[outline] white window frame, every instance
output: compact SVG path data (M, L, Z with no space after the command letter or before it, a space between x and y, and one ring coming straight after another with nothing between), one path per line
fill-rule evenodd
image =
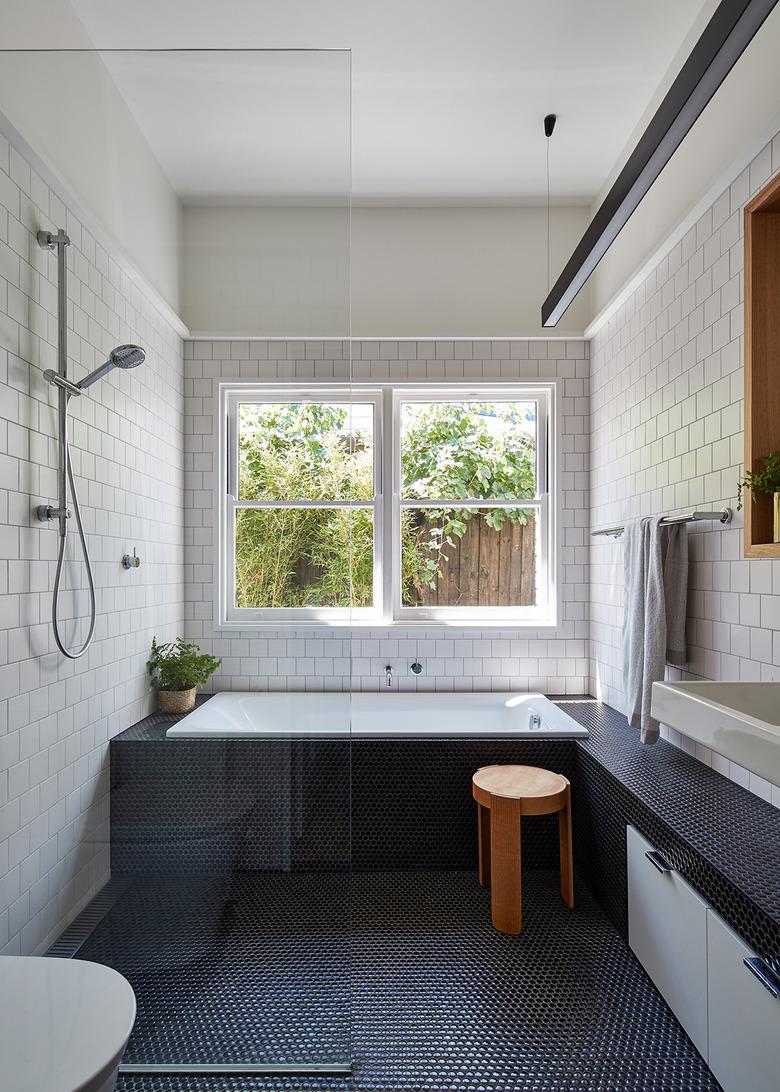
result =
M220 501L219 556L218 619L227 627L237 628L272 623L350 624L354 621L378 621L381 617L379 606L381 598L381 565L379 545L383 539L382 524L384 510L381 494L382 420L382 391L331 386L300 388L257 383L243 386L225 385L220 390L220 436L219 447L221 470L219 486ZM373 607L239 608L235 606L235 532L237 511L249 508L306 508L373 509L374 519ZM247 402L300 404L326 402L371 404L374 408L374 498L369 501L308 500L304 501L247 501L238 498L238 406Z
M504 622L508 625L535 626L555 624L554 521L551 502L550 481L555 482L555 467L551 437L555 437L553 388L548 384L480 385L476 390L473 383L468 386L396 387L392 392L392 435L391 448L393 483L390 514L386 512L386 525L392 528L391 580L389 590L391 595L393 619L400 623L416 622L473 625ZM540 550L537 559L537 604L533 606L488 607L484 606L417 607L402 605L400 512L403 507L412 508L438 507L484 509L502 507L535 509L537 516ZM481 498L447 501L435 498L404 500L401 496L401 406L407 402L466 401L537 401L536 468L536 497L492 501Z
M430 626L526 628L551 628L557 626L558 522L558 380L477 384L448 382L436 386L407 383L326 383L305 388L259 381L219 383L214 410L218 424L214 432L215 473L212 480L218 499L218 548L215 560L215 626L221 630L309 626ZM402 403L410 401L456 401L461 400L537 401L537 496L493 502L478 498L454 502L430 500L442 506L485 508L503 506L536 509L541 547L537 559L537 605L530 607L405 607L401 603L400 508L428 506L421 500L402 501L400 494L401 470L400 428ZM310 507L374 508L373 608L238 608L234 607L235 513L239 508L250 507ZM371 403L374 407L374 499L366 502L245 502L237 499L238 461L237 406L245 401Z

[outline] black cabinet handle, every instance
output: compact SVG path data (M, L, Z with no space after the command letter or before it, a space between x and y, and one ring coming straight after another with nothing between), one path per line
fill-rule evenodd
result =
M745 957L743 961L745 965L751 972L771 994L776 999L780 997L780 975L763 959L759 957Z

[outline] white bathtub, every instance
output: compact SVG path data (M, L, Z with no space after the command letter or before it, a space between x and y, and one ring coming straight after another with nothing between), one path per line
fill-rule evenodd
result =
M536 738L541 737L566 738L588 736L588 731L541 694L371 693L258 693L226 692L217 694L167 730L167 736L174 738L264 738L325 736L330 737L447 737L470 736Z

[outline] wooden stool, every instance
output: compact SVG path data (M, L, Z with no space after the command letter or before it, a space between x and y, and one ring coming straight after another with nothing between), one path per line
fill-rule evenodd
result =
M521 933L522 924L521 865L521 817L559 813L559 827L561 888L563 898L569 908L573 908L573 865L570 784L564 776L540 768L518 765L495 765L479 769L472 778L473 796L477 803L479 852L479 877L481 885L491 887L492 923L497 930L511 934Z

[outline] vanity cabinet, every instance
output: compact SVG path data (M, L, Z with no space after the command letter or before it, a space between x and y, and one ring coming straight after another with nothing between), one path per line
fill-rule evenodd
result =
M649 842L632 827L627 827L629 934L629 945L703 1057L707 1058L707 958L706 927L708 908L704 901Z
M707 914L709 1067L726 1092L775 1092L780 1086L780 977L773 976L772 969L759 960L750 967L745 960L755 960L755 955L711 908Z
M629 825L627 829L629 945L726 1092L776 1092L780 1086L780 975L756 955L643 836Z

